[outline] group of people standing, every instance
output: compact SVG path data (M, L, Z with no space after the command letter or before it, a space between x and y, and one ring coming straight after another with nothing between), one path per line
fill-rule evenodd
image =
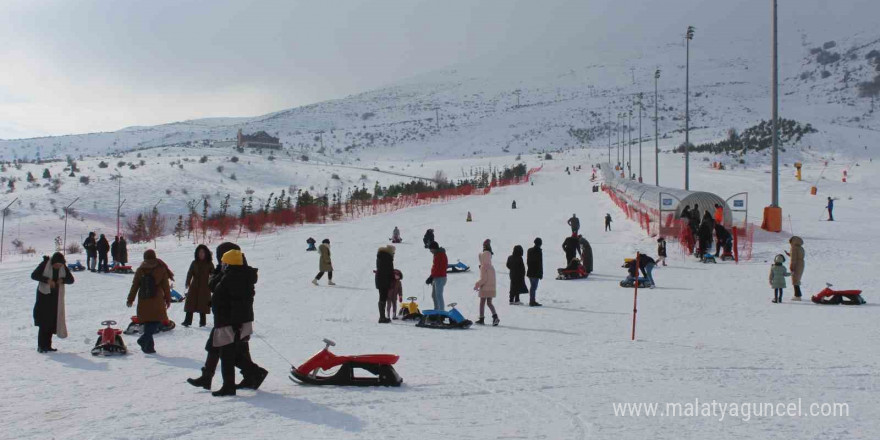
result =
M731 254L732 244L732 235L724 226L724 209L722 205L718 204L714 204L714 213L707 209L701 216L699 206L696 204L692 207L686 205L681 214L681 218L686 220L689 228L692 239L688 244L689 250L701 258L709 252L713 242L713 233L715 237L715 257L717 257L723 252L725 256Z
M98 238L95 232L90 232L87 238L84 240L83 245L87 258L87 269L92 272L109 272L111 266L108 261L108 253L112 260L112 265L125 265L128 261L128 254L127 243L123 236L114 236L114 240L111 244L103 233Z
M190 326L194 313L200 313L200 326L206 326L206 314L214 314L214 324L205 346L208 354L200 377L187 380L190 384L210 390L216 367L220 363L223 385L213 396L230 396L236 394L236 389L246 388L255 389L259 388L269 372L252 361L249 349L249 339L253 332L255 285L257 281L257 269L249 266L239 246L226 242L217 247L217 266L212 262L210 250L202 244L197 247L187 274L186 285L188 290L185 306L186 317L183 325ZM137 321L143 325L143 332L137 342L143 353L156 354L153 336L168 319L167 310L171 304L171 283L174 279L174 273L165 262L158 258L154 250L148 248L143 255L143 261L135 272L126 301L126 307L136 306ZM64 254L56 253L49 257L45 257L32 273L31 278L38 283L33 314L35 326L39 327L37 351L41 353L57 351L52 345L53 334L62 339L68 337L65 309L65 286L75 283L73 275L67 267ZM236 385L235 367L240 369L244 379Z

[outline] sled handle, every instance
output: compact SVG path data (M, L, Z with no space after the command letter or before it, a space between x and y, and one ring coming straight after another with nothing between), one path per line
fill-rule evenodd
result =
M458 303L451 303L446 307L453 309L454 309L457 304Z
M409 301L414 301L419 298L412 296L407 298Z
M325 338L324 337L323 342L326 344L325 349L326 349L332 346L335 346L336 344L335 342L329 339Z
M115 321L111 320L101 321L101 325L110 327L109 326L115 325L118 323Z

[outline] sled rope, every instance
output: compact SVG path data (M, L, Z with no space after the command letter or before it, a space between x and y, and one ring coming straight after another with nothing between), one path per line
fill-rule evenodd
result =
M258 333L254 332L253 335L259 339L264 343L282 359L290 365L293 366L293 364L282 354L273 346L266 340L261 336Z

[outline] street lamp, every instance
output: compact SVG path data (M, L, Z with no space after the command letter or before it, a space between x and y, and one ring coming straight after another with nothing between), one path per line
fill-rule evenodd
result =
M659 187L659 147L658 132L659 134L658 125L658 83L661 73L660 68L656 69L654 77L655 81L655 115L654 119L655 125L655 185Z
M640 183L643 181L642 170L642 107L643 93L639 91L638 98L638 104L639 114L638 118L639 124L639 134L638 138L639 150L639 176L638 180Z
M689 190L689 149L690 145L689 140L689 42L693 39L695 28L692 26L688 26L686 34L686 93L685 138L685 190Z
M772 125L772 153L771 176L771 205L765 208L762 228L772 232L781 232L782 211L779 205L779 194L778 155L779 134L778 131L778 42L777 37L778 35L777 0L771 0L772 20L772 78L771 91Z

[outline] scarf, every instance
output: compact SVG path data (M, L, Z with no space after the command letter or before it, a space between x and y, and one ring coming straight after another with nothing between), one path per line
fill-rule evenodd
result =
M60 338L64 339L68 336L66 324L65 301L64 302L65 288L63 281L66 276L66 267L63 265L58 271L58 280L56 280L58 292L58 300L56 330L56 335ZM51 262L47 260L42 276L52 280L53 266ZM38 286L38 291L42 294L50 294L51 290L48 282L40 282Z

